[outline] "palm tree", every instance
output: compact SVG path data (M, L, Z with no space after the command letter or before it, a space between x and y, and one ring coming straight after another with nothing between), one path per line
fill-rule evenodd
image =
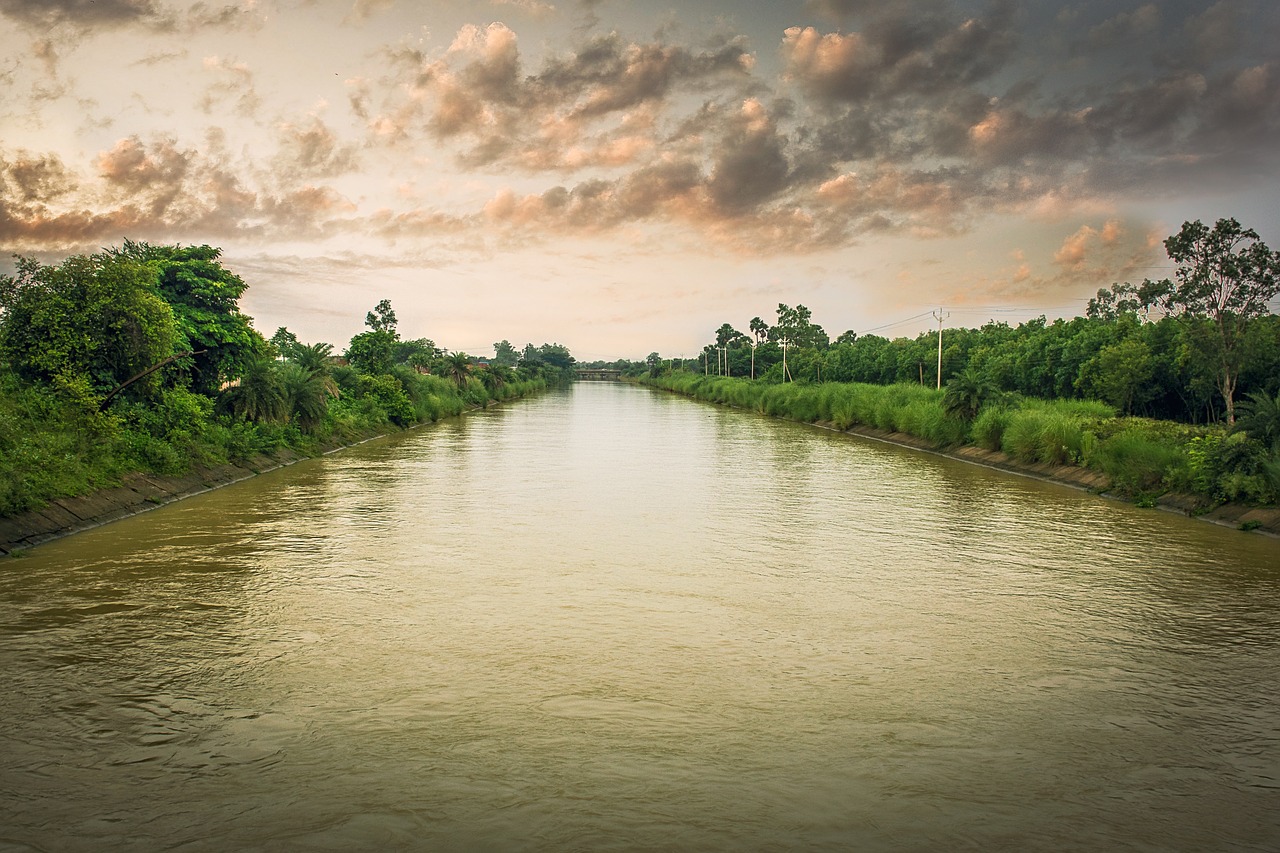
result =
M497 365L478 370L476 375L492 397L506 383L505 377L496 369Z
M943 406L947 414L959 417L965 420L974 420L982 406L996 397L1000 393L995 384L983 373L969 366L961 373L954 376L948 381L943 398Z
M333 351L333 345L321 342L313 344L297 346L290 355L289 360L310 371L317 371L326 369Z
M1231 428L1231 432L1246 432L1249 436L1275 451L1280 452L1280 390L1274 398L1263 392L1253 392L1236 406L1236 419Z
M286 410L303 431L309 431L322 421L327 411L329 399L339 395L336 384L331 376L324 370L311 371L298 364L289 363L279 369L279 380L286 399Z
M218 409L240 419L256 422L270 422L284 420L288 413L286 397L275 362L265 358L252 361L246 365L237 384L229 386L222 390L217 399Z
M445 356L443 360L446 376L454 381L460 389L465 387L470 374L471 366L471 357L465 353L455 352Z

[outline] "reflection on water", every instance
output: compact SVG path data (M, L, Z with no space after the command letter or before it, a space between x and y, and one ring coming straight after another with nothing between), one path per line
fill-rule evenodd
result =
M280 471L70 538L0 565L0 662L10 687L0 694L0 850L695 849L1269 850L1279 848L1280 577L1276 542L892 447L602 382L448 422Z

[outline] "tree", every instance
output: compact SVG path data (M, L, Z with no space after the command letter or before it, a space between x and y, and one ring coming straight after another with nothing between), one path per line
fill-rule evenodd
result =
M339 396L336 384L326 370L310 370L298 363L292 362L278 367L277 380L285 400L283 410L303 431L309 431L322 421L327 411L330 398Z
M393 346L393 361L398 364L407 364L414 366L419 363L427 363L440 355L440 351L432 340L424 338L409 340L397 340Z
M976 418L983 405L998 397L1000 393L999 389L987 376L977 369L970 367L948 380L943 397L943 408L949 414L970 421Z
M1082 365L1077 385L1081 390L1114 406L1123 414L1131 414L1137 406L1147 401L1152 391L1150 384L1155 372L1155 364L1149 349L1144 342L1135 338L1128 338L1117 343L1102 347L1095 356Z
M757 344L761 343L768 339L769 327L759 316L752 318L749 324L749 328Z
M173 309L158 293L152 268L109 252L95 255L69 257L55 268L20 258L17 277L5 277L5 311L0 327L0 355L8 359L18 374L27 379L51 383L79 397L100 397L174 354L179 335ZM129 387L130 396L144 396L157 388L160 374L149 374Z
M538 358L543 362L557 368L565 369L572 368L576 361L566 346L556 343L544 343L537 351Z
M1232 432L1244 432L1276 453L1280 453L1280 391L1273 396L1261 392L1254 392L1238 405L1239 417L1232 427Z
M365 373L372 375L389 374L394 364L394 350L395 340L391 333L384 330L375 330L356 334L349 343L345 356L352 366Z
M323 342L307 345L299 343L288 357L289 360L312 372L316 372L326 370L329 364L329 360L332 356L333 345Z
M400 340L396 327L397 321L389 300L383 299L367 314L365 323L371 331L357 334L350 340L346 356L349 362L358 369L370 375L389 374L396 361L395 352Z
M152 269L159 294L172 308L178 331L175 350L194 352L183 364L193 389L214 396L225 380L239 374L244 367L268 352L265 338L252 327L250 318L240 312L238 302L248 284L220 264L221 250L208 246L157 246L126 240L122 247L106 250L106 256L146 265Z
M1245 229L1234 219L1221 219L1211 228L1198 221L1184 223L1179 233L1165 240L1166 253L1177 264L1174 280L1144 281L1137 293L1143 305L1156 307L1168 315L1184 319L1193 325L1206 320L1209 327L1203 330L1204 344L1211 349L1217 363L1219 390L1224 401L1228 423L1234 423L1234 397L1242 360L1241 344L1251 321L1270 312L1268 304L1280 291L1280 254L1269 249L1253 229Z
M464 352L455 352L445 356L443 360L445 376L453 380L460 389L465 387L470 374L471 366L471 357Z
M1135 314L1143 308L1142 301L1138 297L1138 288L1126 282L1113 284L1110 289L1099 289L1094 297L1089 301L1086 311L1086 318L1114 321L1127 314Z
M778 342L785 338L789 346L811 348L826 348L829 344L829 339L822 327L811 323L811 310L800 304L794 308L780 302L777 308L778 323L768 330L768 340Z
M397 328L397 318L389 300L383 299L377 304L373 310L367 313L365 324L371 329L375 331L387 332L398 338Z
M507 384L511 378L511 368L501 364L493 364L488 367L479 369L475 374L491 396L496 397L496 392Z
M289 402L274 361L268 358L260 358L246 364L237 382L220 391L216 401L219 410L239 419L255 422L282 422L289 414Z
M302 346L296 335L285 327L278 327L278 329L270 339L270 343L274 346L282 357L286 359L292 359L298 348Z
M504 339L493 345L495 352L494 363L510 367L514 367L517 363L519 359L519 353L508 340Z

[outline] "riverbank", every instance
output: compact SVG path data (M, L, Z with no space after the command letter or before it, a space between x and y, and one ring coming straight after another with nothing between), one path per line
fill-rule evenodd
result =
M724 378L695 377L685 382L641 379L641 384L700 400L894 444L1092 492L1100 496L1182 514L1224 526L1280 537L1280 507L1210 500L1202 496L1159 487L1163 475L1159 469L1163 459L1107 457L1109 471L1071 463L1089 441L1095 448L1104 443L1095 436L1085 437L1078 425L1070 424L1070 415L1054 418L1044 435L1033 435L1020 455L973 444L966 423L944 415L938 399L924 399L935 392L903 387L857 386L848 391L868 397L861 408L882 425L872 426L845 410L840 423L822 412L837 408L830 399L835 390L828 386L766 386ZM882 427L903 421L920 434ZM905 395L904 400L894 400L894 394ZM1007 431L1007 417L999 428Z
M362 435L352 440L320 447L313 455L286 448L218 466L198 466L181 476L164 476L137 472L124 476L120 485L79 496L56 499L40 509L0 518L0 559L19 555L27 549L59 538L106 524L310 459L314 459L380 438L420 428L439 421L423 421L402 429L383 430ZM483 407L473 407L463 411L459 417Z
M1107 475L1080 466L1024 463L1005 453L971 446L942 449L911 435L884 431L864 426L841 429L827 421L811 424L816 427L910 448L982 466L1090 492L1105 498L1131 503L1128 499L1111 491L1112 483ZM1208 508L1196 496L1174 493L1167 493L1157 498L1155 509L1176 513L1223 526L1280 537L1280 507L1252 507L1230 503Z

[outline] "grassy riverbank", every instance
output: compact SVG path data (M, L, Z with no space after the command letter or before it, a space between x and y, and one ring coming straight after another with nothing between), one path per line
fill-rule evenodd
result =
M37 385L22 384L10 371L0 371L0 518L39 508L56 499L83 495L120 485L130 473L180 478L195 470L215 468L285 451L309 457L372 437L544 390L549 382L543 375L517 378L491 389L472 377L461 384L436 376L419 376L411 370L397 371L372 383L353 371L334 371L338 393L318 422L304 430L298 422L252 421L216 414L212 398L179 388L167 391L157 403L115 406L104 413Z
M944 449L968 445L1000 451L1025 464L1076 465L1104 474L1113 492L1148 506L1167 491L1192 495L1206 508L1225 502L1274 506L1280 496L1280 465L1263 446L1242 433L1230 433L1224 428L1118 416L1110 406L1092 401L1045 401L1013 397L981 408L972 420L947 412L943 391L910 384L874 385L852 383L774 384L676 371L664 376L639 378L641 383L699 399L808 423L825 422L843 431L859 425L912 436Z
M16 274L0 276L0 519L43 507L52 501L117 487L131 474L176 477L283 452L311 455L373 436L528 394L564 379L574 359L560 345L527 346L523 360L505 340L506 357L489 362L437 347L431 339L402 337L389 300L379 301L341 355L328 342L304 343L283 326L268 340L238 308L248 283L222 265L219 250L209 246L155 246L127 241L122 246L48 265L19 257Z

